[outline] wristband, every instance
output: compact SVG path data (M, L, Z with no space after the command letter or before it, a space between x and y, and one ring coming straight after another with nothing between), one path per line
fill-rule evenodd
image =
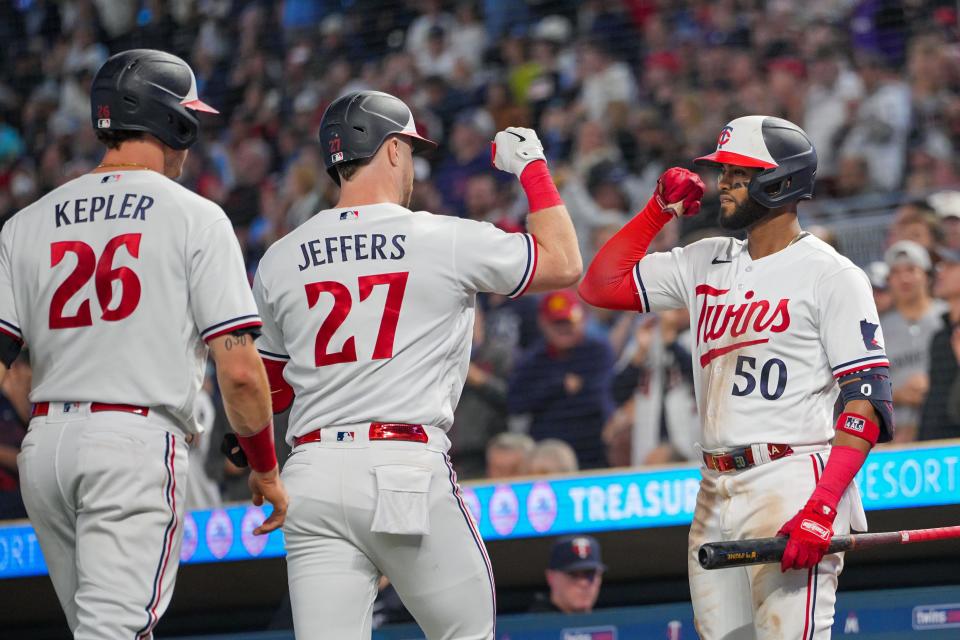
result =
M835 424L835 430L838 432L844 432L867 441L872 445L876 444L878 440L880 432L879 426L874 422L863 416L855 413L847 412L843 412L838 418Z
M867 454L859 449L847 446L833 446L829 458L816 488L811 496L811 500L818 500L836 510L842 496L865 461Z
M265 427L255 434L247 436L238 436L238 444L244 452L251 468L258 472L269 472L277 466L277 462L274 439L274 430L272 419Z
M535 160L527 165L520 174L519 179L528 199L530 213L556 206L563 205L563 201L551 176L544 160Z

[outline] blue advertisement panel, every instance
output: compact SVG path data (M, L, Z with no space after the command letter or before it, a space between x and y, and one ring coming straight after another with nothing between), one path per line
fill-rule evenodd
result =
M960 635L960 590L956 586L861 592L839 592L831 637L838 638L851 636L861 640L956 640ZM561 614L557 613L502 615L497 618L497 640L632 640L637 638L669 640L697 640L691 604L686 603L653 605L625 608L600 609L588 614ZM413 624L389 626L373 631L373 640L423 640L424 636L420 628ZM269 632L183 638L177 640L294 640L292 631Z
M692 521L700 475L698 467L680 466L672 468L589 474L560 479L495 484L467 483L462 487L462 497L487 540L686 525ZM873 451L856 479L867 510L922 507L960 503L958 475L959 446L936 446ZM265 518L262 509L252 506L237 506L221 509L190 512L183 520L184 535L181 559L186 564L283 556L283 538L279 531L264 537L252 536L252 531ZM46 568L33 528L27 524L0 525L0 579L46 574Z

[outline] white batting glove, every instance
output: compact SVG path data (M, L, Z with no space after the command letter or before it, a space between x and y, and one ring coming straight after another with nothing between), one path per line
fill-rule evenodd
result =
M493 162L495 167L503 171L514 173L518 178L528 163L538 160L545 160L543 147L534 130L520 127L509 127L497 133L493 145L494 155Z

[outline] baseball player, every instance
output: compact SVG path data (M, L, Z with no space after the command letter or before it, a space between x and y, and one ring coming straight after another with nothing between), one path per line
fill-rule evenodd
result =
M67 183L16 214L0 232L0 355L4 373L24 342L31 348L33 416L18 459L24 501L74 639L149 638L171 597L178 565L187 468L187 442L196 431L193 413L208 348L215 360L227 410L254 469L249 482L257 504L267 498L276 508L260 532L281 526L287 498L279 478L273 446L268 381L252 341L260 323L233 228L221 208L174 183L200 127L196 112L214 111L197 98L195 75L182 59L155 50L130 50L110 57L95 75L91 96L93 125L107 152L97 169Z
M275 413L292 406L286 439L294 449L282 472L291 493L291 510L284 528L295 633L300 638L368 638L378 575L386 575L429 639L492 639L495 621L494 582L483 543L463 501L447 453L450 444L446 435L467 374L477 291L514 296L568 286L580 278L581 260L572 223L548 171L537 135L530 129L510 128L495 135L494 166L518 176L529 200L528 233L505 233L491 224L407 209L413 185L413 154L436 145L418 135L411 112L401 100L382 92L363 91L343 96L331 104L321 120L320 143L329 175L342 187L337 207L322 211L272 246L262 258L253 288L264 326L257 344L270 374Z
M776 117L750 116L735 119L722 129L715 152L695 162L719 168L720 224L729 230L746 230L747 241L714 237L669 252L644 255L652 239L676 214L696 215L704 187L698 176L678 167L664 172L647 206L598 252L579 291L587 301L600 306L644 312L687 307L696 331L692 357L701 424L702 480L689 540L689 581L699 633L703 639L830 638L841 555L824 555L833 534L867 529L854 477L872 446L893 436L892 395L879 321L866 274L823 242L801 230L797 220L797 201L812 197L817 158L807 135L798 126ZM702 542L770 536L790 536L782 563L706 572L700 568L696 553ZM833 420L834 400L839 400L840 416Z

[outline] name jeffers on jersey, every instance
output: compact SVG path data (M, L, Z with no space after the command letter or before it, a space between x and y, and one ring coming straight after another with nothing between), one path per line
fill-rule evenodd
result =
M299 266L299 271L336 262L371 260L398 260L404 257L406 236L402 234L393 235L389 239L389 250L387 236L382 234L353 234L328 237L309 241L300 245L303 261Z
M91 222L98 220L135 219L145 221L146 212L154 205L154 198L149 196L131 193L127 193L122 196L117 195L99 196L69 200L55 204L55 219L56 227Z

